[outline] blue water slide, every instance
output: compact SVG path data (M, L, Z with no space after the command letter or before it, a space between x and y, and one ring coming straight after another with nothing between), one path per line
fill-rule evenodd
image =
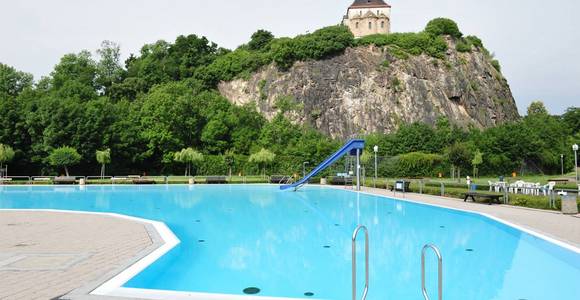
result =
M300 180L292 184L288 185L282 185L279 189L284 190L294 188L296 189L303 185L307 183L309 179L313 177L317 174L322 171L347 154L356 155L357 150L360 150L360 154L364 148L365 141L356 139L348 142L342 147L314 169L314 170Z

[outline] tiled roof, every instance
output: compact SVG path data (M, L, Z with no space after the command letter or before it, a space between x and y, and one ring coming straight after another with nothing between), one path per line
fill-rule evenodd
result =
M353 4L349 7L352 8L367 8L386 7L391 7L390 5L386 3L382 0L355 0Z

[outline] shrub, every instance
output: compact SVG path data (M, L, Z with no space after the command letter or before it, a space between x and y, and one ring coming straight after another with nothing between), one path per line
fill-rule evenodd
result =
M499 72L501 73L501 66L498 60L495 59L491 61L492 66Z
M385 69L388 69L390 66L390 62L389 60L385 60L381 63L381 67Z
M477 48L483 49L485 48L481 39L475 36L470 35L465 37L465 40L474 46L479 47Z
M437 168L442 164L444 159L441 155L435 154L428 154L420 152L414 152L406 154L400 155L398 160L397 169L399 176L411 177L420 176L434 176L438 172Z
M371 35L362 38L356 41L356 44L360 46L363 45L390 46L390 50L395 57L403 59L407 58L409 54L416 55L426 54L434 57L443 58L447 49L447 44L442 37L423 33L393 33L388 35L382 34Z
M264 30L259 30L251 36L251 40L248 44L248 48L251 50L261 50L265 48L274 38L273 34L271 32Z
M292 66L295 61L313 59L322 59L342 52L347 48L354 44L354 37L350 31L346 26L332 26L318 30L311 34L301 35L293 39L287 38L276 40L272 43L271 56L278 66L283 69L287 69Z
M445 18L437 18L430 21L425 28L425 32L436 36L443 35L447 35L451 36L455 38L461 38L463 34L461 32L458 27L457 23L452 20Z
M456 50L459 52L470 52L472 49L472 44L469 42L465 40L459 40L456 45Z

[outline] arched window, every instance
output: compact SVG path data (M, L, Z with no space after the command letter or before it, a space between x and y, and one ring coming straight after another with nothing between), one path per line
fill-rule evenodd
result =
M385 23L383 20L381 23L381 28L384 28L385 24Z
M355 28L358 29L359 27L359 22L356 22L355 24Z
M372 22L370 22L368 23L369 29L372 29Z

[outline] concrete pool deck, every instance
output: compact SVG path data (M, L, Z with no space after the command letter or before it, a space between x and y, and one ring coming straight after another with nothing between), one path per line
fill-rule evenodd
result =
M0 210L0 299L57 299L64 295L69 294L66 298L79 298L96 299L87 295L90 291L115 275L120 271L157 248L156 235L147 224L106 215L68 212L20 211Z
M526 208L507 205L489 205L486 203L481 203L465 202L461 199L442 197L422 194L406 193L397 192L396 194L388 190L365 187L360 188L365 193L375 194L409 200L416 202L447 207L450 208L477 212L489 215L538 233L573 246L580 249L580 215L565 215L559 212Z

